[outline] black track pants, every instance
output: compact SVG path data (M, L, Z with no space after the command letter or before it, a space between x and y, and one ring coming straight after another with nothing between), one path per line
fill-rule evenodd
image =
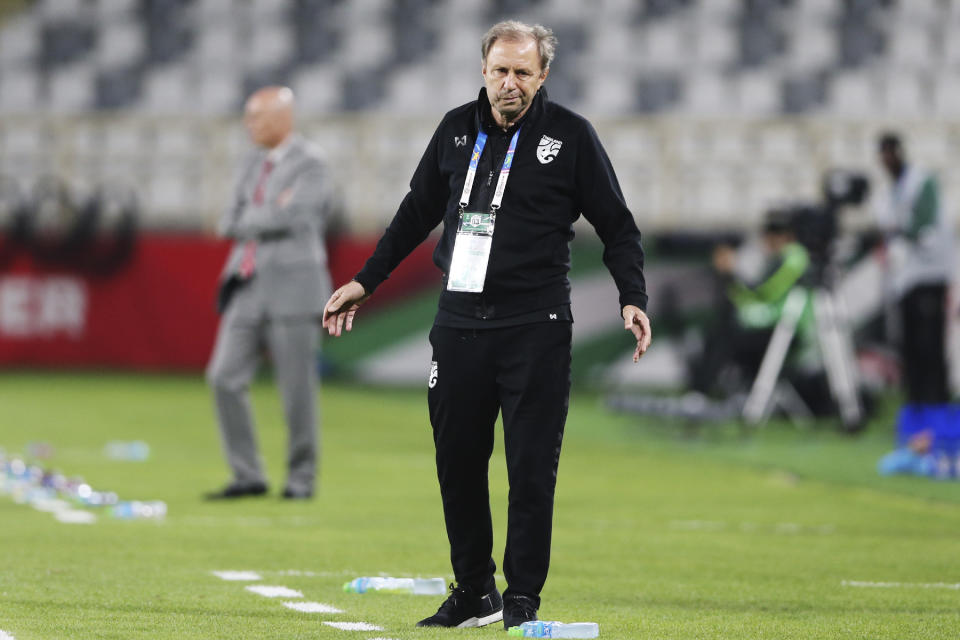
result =
M908 404L943 404L949 402L950 396L945 341L946 301L946 285L942 284L919 285L909 291L901 301L903 339L901 349L902 361Z
M521 593L538 599L548 572L556 475L569 399L572 325L567 322L529 324L497 329L459 329L435 326L430 334L435 370L431 376L428 400L436 450L436 461L454 573L458 583L487 593L494 585L493 537L488 488L488 462L493 449L495 420L502 410L509 486L508 526L503 567L509 592Z

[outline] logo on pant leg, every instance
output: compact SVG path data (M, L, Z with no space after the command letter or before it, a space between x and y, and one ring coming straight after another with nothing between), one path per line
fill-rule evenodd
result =
M428 382L428 387L432 389L436 386L438 378L438 365L437 361L431 361L431 367Z

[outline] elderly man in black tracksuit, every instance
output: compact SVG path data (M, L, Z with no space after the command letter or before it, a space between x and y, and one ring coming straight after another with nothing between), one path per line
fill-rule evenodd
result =
M410 183L410 190L372 255L355 279L336 291L326 305L323 324L333 336L350 329L357 309L421 241L442 221L444 231L433 255L444 281L430 341L433 348L428 397L444 513L457 585L435 615L418 622L418 626L464 627L485 625L502 619L506 628L536 619L549 562L556 474L569 398L572 324L569 280L571 227L582 212L605 244L603 258L619 290L621 316L636 340L635 361L646 351L651 339L639 232L625 202L609 160L592 126L585 119L549 101L541 86L547 76L556 41L550 29L511 21L494 25L482 41L484 87L477 100L448 112L433 136ZM502 412L509 484L508 527L503 569L508 586L502 598L496 588L487 476L497 414Z

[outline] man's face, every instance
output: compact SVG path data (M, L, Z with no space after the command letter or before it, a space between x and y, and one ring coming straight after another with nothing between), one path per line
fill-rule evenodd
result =
M781 231L766 231L763 235L763 245L767 252L771 254L778 254L793 238L791 234Z
M902 167L902 160L900 152L895 148L886 146L888 147L882 147L879 154L881 163L889 175L896 177L898 176Z
M271 148L281 143L291 129L291 120L286 109L277 106L274 101L255 95L248 100L245 108L244 123L252 141L259 146Z
M512 123L524 113L547 76L548 71L542 70L538 48L533 38L525 38L517 41L499 39L493 43L488 52L482 68L488 98L493 108L505 122Z

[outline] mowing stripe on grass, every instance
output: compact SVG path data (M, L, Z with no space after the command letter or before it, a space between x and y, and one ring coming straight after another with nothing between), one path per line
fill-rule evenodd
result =
M813 525L802 525L797 523L783 522L763 525L751 522L731 523L719 521L687 520L674 520L669 523L669 528L684 531L713 532L717 531L738 530L744 533L772 533L782 535L793 535L808 534L829 535L835 533L836 528L833 524Z
M309 613L320 613L337 614L344 613L344 611L328 604L315 602L308 602L290 601L281 603L286 607L298 611Z
M364 622L334 622L324 621L322 624L345 631L383 631L383 628Z
M251 571L213 571L212 573L223 580L228 581L257 581L262 579L258 573Z
M244 589L262 596L270 598L281 597L298 598L302 598L303 594L299 591L282 586L250 585Z
M884 582L858 581L842 580L842 586L862 588L894 588L917 589L939 589L960 590L960 583L945 583L941 582L933 583L918 583Z

